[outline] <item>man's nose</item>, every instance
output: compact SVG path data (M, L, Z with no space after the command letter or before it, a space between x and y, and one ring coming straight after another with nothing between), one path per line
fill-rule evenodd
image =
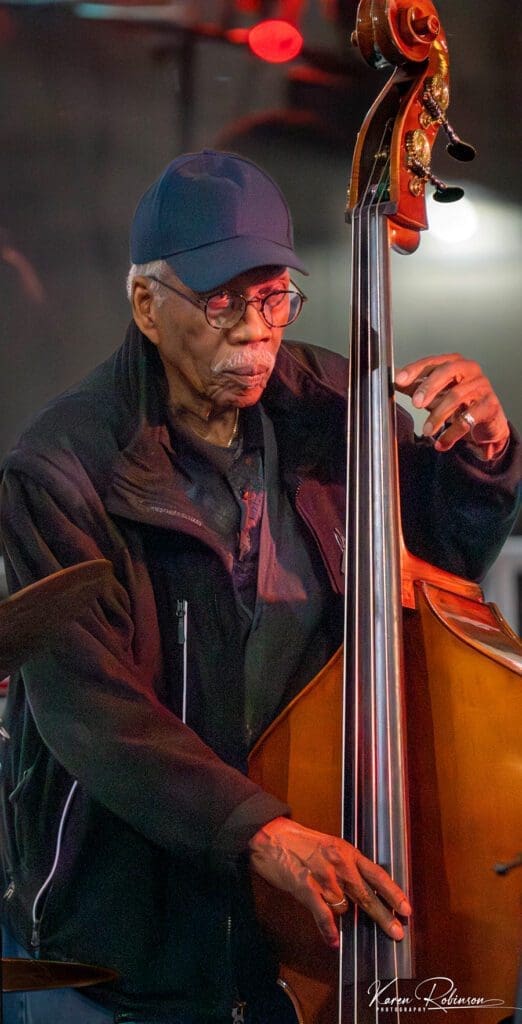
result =
M271 334L271 329L267 324L260 311L259 304L259 300L248 302L240 321L234 327L229 329L228 333L231 340L237 343L261 342L270 340Z

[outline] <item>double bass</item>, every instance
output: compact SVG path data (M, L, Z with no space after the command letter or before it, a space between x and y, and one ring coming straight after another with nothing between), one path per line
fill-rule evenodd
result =
M426 225L426 186L432 183L437 201L452 202L463 192L447 186L431 172L431 149L441 127L449 137L448 152L458 160L472 159L473 151L448 124L449 58L445 33L431 0L360 0L355 43L372 67L395 69L363 122L355 148L347 212L352 224L352 317L349 357L346 547L346 622L344 646L275 721L250 754L250 777L287 803L299 823L328 834L341 835L386 869L410 897L415 912L401 943L391 941L357 908L342 917L340 952L328 951L304 909L263 882L255 882L258 914L279 952L280 982L293 1005L298 1024L364 1024L417 1022L422 1014L439 1011L450 1024L496 1024L513 1016L521 954L522 871L514 869L522 842L522 644L494 606L485 602L479 586L422 561L406 551L400 527L390 292L390 249L412 254Z

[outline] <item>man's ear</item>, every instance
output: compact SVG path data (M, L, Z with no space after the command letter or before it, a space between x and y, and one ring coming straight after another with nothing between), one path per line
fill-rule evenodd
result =
M154 344L158 345L158 332L156 322L156 310L154 309L153 294L150 283L146 277L138 276L133 280L131 302L133 315L135 322L145 336Z

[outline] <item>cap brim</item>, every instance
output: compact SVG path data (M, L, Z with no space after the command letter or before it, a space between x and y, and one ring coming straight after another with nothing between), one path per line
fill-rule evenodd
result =
M270 240L241 236L219 241L191 250L165 257L166 261L182 282L195 292L205 292L224 284L241 274L258 267L267 266L283 266L295 269L306 275L308 271L292 249Z

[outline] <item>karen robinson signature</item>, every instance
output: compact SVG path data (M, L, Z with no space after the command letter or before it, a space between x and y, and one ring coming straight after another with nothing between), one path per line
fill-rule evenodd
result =
M370 998L369 1006L377 1008L381 1012L414 1012L441 1011L446 1013L456 1009L488 1009L498 1007L505 1007L505 1000L498 998L487 998L482 995L461 995L452 979L448 977L441 976L428 978L418 982L413 993L409 995L398 995L398 987L400 983L397 978L390 981L377 980L369 986L368 991ZM512 1006L505 1009L514 1009Z

